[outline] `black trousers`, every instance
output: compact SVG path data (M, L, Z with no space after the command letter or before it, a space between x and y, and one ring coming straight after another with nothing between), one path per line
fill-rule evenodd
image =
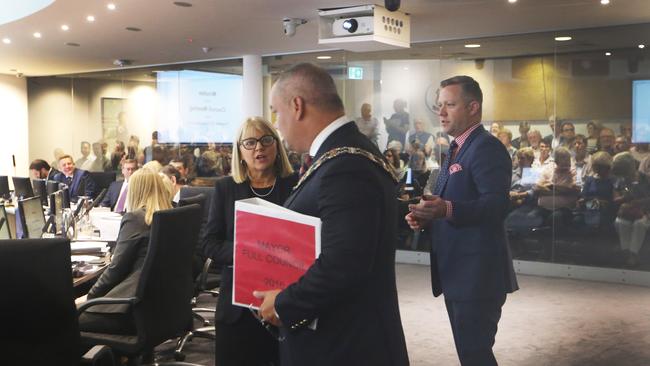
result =
M262 366L279 365L278 342L247 309L236 322L231 324L217 321L215 324L216 331L215 348L215 366Z
M462 366L488 366L497 365L497 362L492 351L499 321L501 316L501 310L506 298L505 293L503 296L493 299L470 301L455 301L445 300L454 338L457 353Z

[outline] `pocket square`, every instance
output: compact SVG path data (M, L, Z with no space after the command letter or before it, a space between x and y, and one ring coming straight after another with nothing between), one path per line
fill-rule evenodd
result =
M463 170L462 166L456 162L449 167L449 175L454 174Z

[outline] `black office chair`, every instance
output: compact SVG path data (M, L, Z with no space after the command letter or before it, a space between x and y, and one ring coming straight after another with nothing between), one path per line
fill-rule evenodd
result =
M185 335L192 327L192 317L191 300L194 286L192 276L192 254L199 230L201 213L199 205L191 205L154 213L148 250L142 270L135 297L129 298L95 298L81 305L78 310L80 314L87 309L98 304L130 304L137 332L133 335L121 335L81 332L82 343L88 345L109 345L115 353L129 357L130 364L137 364L141 361L153 362L153 349L164 341Z
M90 176L95 183L96 189L98 193L103 189L108 189L109 185L116 180L116 172L112 171L113 172L89 172Z
M196 307L199 295L203 293L208 293L214 296L218 296L218 290L214 290L220 286L220 275L209 271L211 260L209 259L203 261L200 255L202 249L196 244L194 259L194 272L195 282L194 293L191 301L193 308L193 316L203 323L203 327L195 328L188 332L179 340L174 353L175 360L183 361L185 357L182 351L186 343L196 337L215 340L215 326L202 315L204 313L210 313L214 314L215 308L206 308ZM203 192L193 196L179 199L179 206L184 206L192 204L197 204L201 206L203 214L200 238L202 235L207 219L207 212L209 212L209 202L206 202L206 196ZM183 191L181 191L181 196L183 195ZM211 188L212 192L215 189Z
M2 293L0 300L0 363L10 365L75 365L80 363L81 347L77 315L74 303L69 239L48 239L0 240L0 286ZM109 348L96 346L84 355L82 364L105 365L113 365L113 357Z

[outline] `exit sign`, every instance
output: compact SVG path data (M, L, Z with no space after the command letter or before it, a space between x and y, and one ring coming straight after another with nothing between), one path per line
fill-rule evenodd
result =
M363 78L363 68L361 67L348 67L348 79L353 80L362 80Z

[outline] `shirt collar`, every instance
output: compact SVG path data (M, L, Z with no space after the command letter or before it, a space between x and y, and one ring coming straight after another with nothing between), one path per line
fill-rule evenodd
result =
M344 115L337 119L332 122L322 130L316 137L312 143L309 152L310 156L314 157L322 145L325 140L335 131L351 121Z
M470 127L461 134L454 138L455 143L456 141L457 147L458 152L471 133L481 125L480 123L476 123L476 124Z

